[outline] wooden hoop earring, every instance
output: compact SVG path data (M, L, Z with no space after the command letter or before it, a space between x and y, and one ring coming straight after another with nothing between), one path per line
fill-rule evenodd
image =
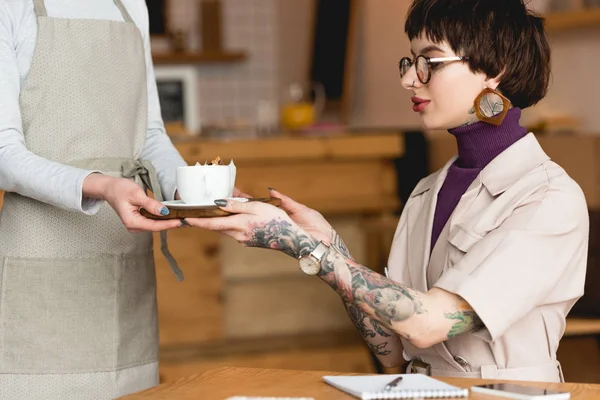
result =
M475 100L474 105L475 112L478 119L484 122L497 126L501 125L505 118L511 105L510 100L495 90L485 87Z

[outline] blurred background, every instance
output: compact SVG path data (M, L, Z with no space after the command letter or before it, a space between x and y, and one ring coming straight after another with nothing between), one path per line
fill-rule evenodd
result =
M234 159L238 167L237 187L255 196L265 196L271 186L322 212L331 220L358 261L377 271L383 270L402 204L418 180L441 167L455 152L454 139L444 132L423 132L406 91L401 87L397 63L411 49L402 29L410 0L147 0L151 21L153 55L163 115L169 135L189 164L215 158ZM170 232L171 249L186 273L186 281L178 284L161 257L157 255L161 344L161 380L169 381L219 366L245 366L361 372L381 371L348 319L337 295L320 280L303 275L294 260L273 252L243 248L234 241L200 230L187 229ZM533 0L527 5L547 17L547 30L553 53L551 86L546 100L524 113L522 122L537 134L546 152L569 172L586 193L592 223L586 296L574 308L558 354L568 381L600 383L600 235L600 110L596 102L600 87L597 71L600 60L600 0Z

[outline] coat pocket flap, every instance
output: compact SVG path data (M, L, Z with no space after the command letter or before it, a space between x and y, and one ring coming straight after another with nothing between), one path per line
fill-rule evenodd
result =
M456 226L450 234L449 239L448 239L451 244L460 250L464 252L468 252L471 247L479 241L482 237L472 232L466 230L460 226Z

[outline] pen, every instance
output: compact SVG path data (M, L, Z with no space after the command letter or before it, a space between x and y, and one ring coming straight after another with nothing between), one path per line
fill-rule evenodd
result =
M385 391L389 391L393 388L397 386L403 378L404 377L400 376L398 377L386 385L384 388Z

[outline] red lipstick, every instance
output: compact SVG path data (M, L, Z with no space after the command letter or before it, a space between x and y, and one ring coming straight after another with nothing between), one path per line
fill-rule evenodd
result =
M417 112L421 112L424 111L431 101L419 98L419 97L414 96L410 98L413 103L413 111Z

